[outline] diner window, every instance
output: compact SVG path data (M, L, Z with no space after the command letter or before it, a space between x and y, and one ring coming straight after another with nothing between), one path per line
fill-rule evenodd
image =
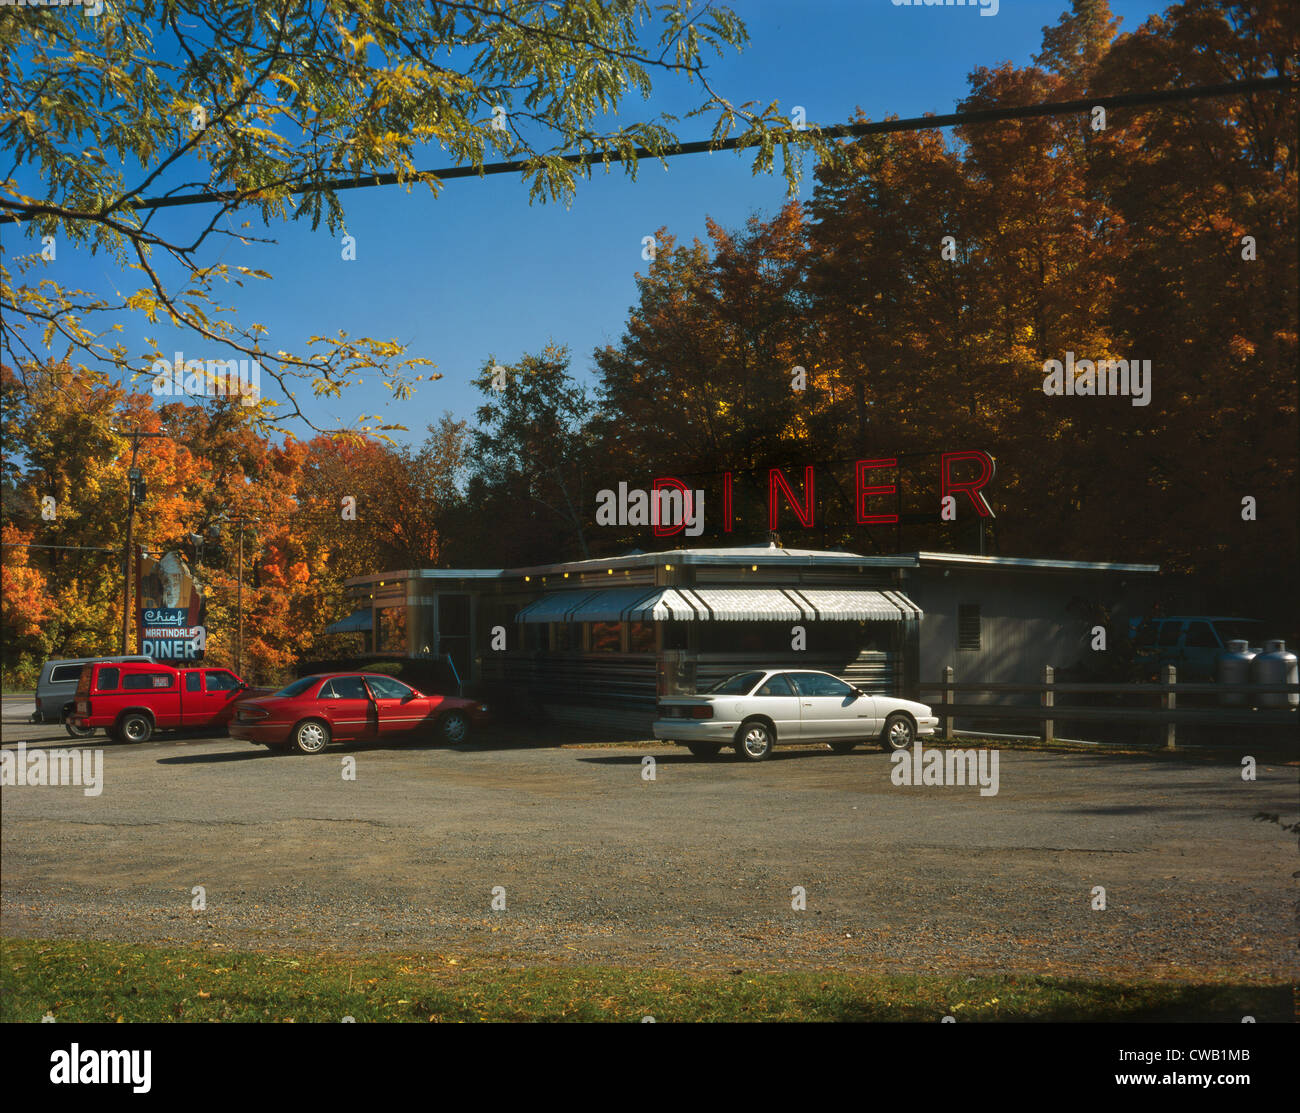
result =
M553 651L562 652L578 652L583 649L582 632L582 623L551 623Z
M622 651L622 624L618 622L591 622L590 627L590 646L592 652L607 653L617 653Z
M687 650L689 643L689 629L690 623L685 621L669 621L664 624L664 643L663 648L667 651Z
M406 606L380 608L377 613L377 652L406 653Z
M628 652L633 653L654 653L656 648L655 628L654 623L650 622L635 621L628 624Z
M714 653L755 653L769 655L788 653L791 648L791 623L749 621L745 622L707 622L701 624L700 647L702 651ZM804 624L808 644L820 648L821 624L809 622Z

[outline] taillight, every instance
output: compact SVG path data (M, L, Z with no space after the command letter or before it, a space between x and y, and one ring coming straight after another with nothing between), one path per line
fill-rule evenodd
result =
M262 708L256 708L240 707L238 716L241 721L250 722L265 718L269 716L269 711Z
M713 717L713 709L712 705L706 705L702 706L690 707L690 717L694 719L709 719Z

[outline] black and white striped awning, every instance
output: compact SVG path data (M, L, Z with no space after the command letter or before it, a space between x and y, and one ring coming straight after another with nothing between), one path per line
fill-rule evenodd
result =
M822 621L898 621L922 618L922 610L901 592L862 589L727 587L625 587L619 588L549 593L518 611L515 621L529 623L603 621L762 621L799 622Z

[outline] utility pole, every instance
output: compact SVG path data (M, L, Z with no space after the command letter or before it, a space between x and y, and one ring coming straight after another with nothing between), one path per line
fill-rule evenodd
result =
M123 608L119 652L126 656L131 618L133 598L131 577L133 530L133 522L136 505L146 500L146 488L141 470L137 466L139 443L142 438L159 438L170 437L165 433L142 433L138 427L131 433L132 441L131 463L128 472L128 515L125 541L122 558L123 580Z
M235 656L235 671L242 676L242 656L243 622L242 594L244 570L244 547L243 538L245 525L251 522L259 522L263 519L247 517L241 513L233 517L220 516L209 528L209 535L215 537L221 523L234 524L237 528L238 561L237 568L237 622Z
M242 658L242 642L243 622L242 599L243 563L244 550L243 545L243 532L245 519L241 516L238 520L238 546L237 613L236 675L243 677Z

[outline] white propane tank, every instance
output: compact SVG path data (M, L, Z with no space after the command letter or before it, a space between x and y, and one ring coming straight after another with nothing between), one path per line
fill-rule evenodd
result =
M1251 664L1252 684L1296 684L1298 679L1297 655L1287 651L1283 640L1275 639L1266 642L1265 651L1255 657ZM1260 693L1257 698L1258 706L1269 708L1284 708L1300 706L1300 693Z
M1250 647L1245 639L1228 641L1226 652L1219 655L1216 662L1216 681L1226 687L1220 696L1220 703L1224 706L1245 706L1248 702L1246 695L1235 689L1250 683L1251 664L1258 652Z

